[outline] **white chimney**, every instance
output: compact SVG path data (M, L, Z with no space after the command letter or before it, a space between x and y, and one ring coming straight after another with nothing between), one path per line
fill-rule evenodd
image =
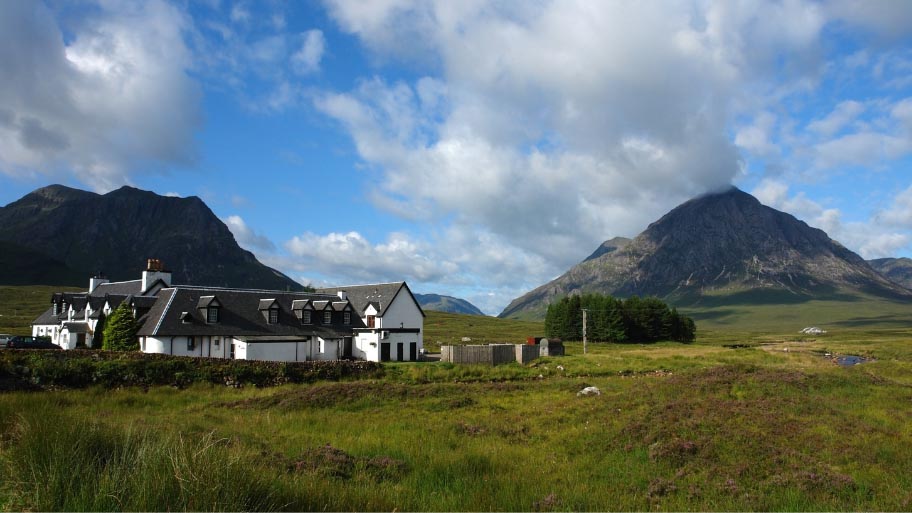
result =
M88 291L90 295L100 284L107 283L110 281L105 277L100 273L90 278L89 291Z
M147 259L147 268L142 274L142 282L141 293L146 293L149 289L156 281L161 280L165 283L165 287L169 287L171 284L171 272L164 269L163 263L157 259Z
M346 301L347 299L347 292L345 291L339 291L337 294L339 298L343 301Z

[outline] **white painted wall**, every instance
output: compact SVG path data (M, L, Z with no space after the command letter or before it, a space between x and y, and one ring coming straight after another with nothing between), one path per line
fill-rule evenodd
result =
M379 333L375 332L360 332L355 338L353 342L353 356L357 358L361 358L368 361L379 361Z

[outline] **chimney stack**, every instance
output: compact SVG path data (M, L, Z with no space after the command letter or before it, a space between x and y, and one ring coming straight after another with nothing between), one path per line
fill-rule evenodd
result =
M343 290L344 291L338 291L337 295L342 301L346 301L347 299L347 292Z
M151 286L159 280L163 281L166 287L171 287L171 272L165 269L161 260L153 258L149 258L147 261L147 265L146 269L142 274L141 295L149 294Z
M90 294L100 285L104 283L108 283L109 281L100 270L94 276L90 278L89 290L88 293Z

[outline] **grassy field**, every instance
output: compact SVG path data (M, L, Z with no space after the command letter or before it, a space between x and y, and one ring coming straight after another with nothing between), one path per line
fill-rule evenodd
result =
M797 305L796 320L760 308L751 323L700 322L696 344L590 344L584 356L581 343L567 343L567 357L540 359L529 365L460 366L444 363L390 363L383 378L264 388L194 385L184 389L160 387L0 393L0 510L535 510L678 510L906 511L912 508L912 322L902 325L904 312L889 305L859 305L843 312L873 321L848 323L814 321L814 305ZM541 333L541 324L428 313L425 343L450 342L467 335L475 342L515 342ZM833 357L858 354L871 361L851 367L837 366ZM812 323L830 329L826 335L799 335L797 330ZM600 396L578 396L585 386L598 387ZM880 310L884 322L874 323Z
M384 379L254 389L196 385L184 390L162 388L0 394L3 479L0 507L5 510L134 509L417 510L909 510L912 491L912 330L846 331L812 338L767 335L749 339L711 332L698 344L613 345L592 343L586 356L577 342L568 345L569 356L494 368L443 364L390 364ZM843 369L823 353L863 354L876 361ZM600 396L578 397L583 386L598 386Z
M469 337L472 344L501 343L524 343L527 337L534 336L540 337L545 335L543 321L526 321L480 316L473 316L430 311L425 311L427 316L424 323L424 345L429 351L438 352L441 345L462 344L462 337Z
M16 335L26 335L31 334L30 323L49 307L52 294L56 292L85 290L84 288L45 286L0 286L0 333L6 333Z
M815 326L834 331L856 328L880 328L903 327L912 325L912 304L871 297L846 295L837 300L811 300L796 298L791 302L786 301L774 302L755 301L740 303L737 299L724 296L716 297L701 306L679 308L681 312L694 318L699 328L713 331L734 329L738 331L761 332L773 332L777 331L796 332L804 327Z

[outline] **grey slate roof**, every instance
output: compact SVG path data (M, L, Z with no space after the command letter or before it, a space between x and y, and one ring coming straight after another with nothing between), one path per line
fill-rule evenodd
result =
M98 285L89 295L102 297L108 294L127 296L128 295L138 295L142 293L142 280L134 280L130 281L105 283Z
M81 322L68 322L64 324L64 328L68 330L71 333L87 333L88 327L87 323Z
M153 307L156 302L158 298L155 296L133 296L131 300L131 305L138 309L149 309Z
M334 299L324 294L234 289L213 289L179 286L161 291L145 322L138 332L139 336L231 336L254 337L287 336L305 337L313 335L336 338L353 334L353 329L365 327L358 316L351 316L351 325L344 325L341 313L333 315L333 322L328 325L321 325L322 317L315 318L313 324L303 325L293 310L293 302L305 300L328 302ZM197 307L202 296L216 295L221 304L218 323L209 324ZM273 303L279 307L279 323L270 325L260 309L269 307ZM180 316L185 311L190 322L182 322Z
M121 303L129 297L129 295L113 294L107 294L105 297L106 301L112 309L116 309Z
M97 311L102 309L106 301L104 297L94 296L88 296L88 303L93 311Z
M389 306L397 295L404 292L409 295L423 316L425 315L406 283L398 282L326 288L319 288L316 292L335 295L338 299L337 293L345 292L350 302L359 313L363 313L372 302L378 311L378 316L383 316Z
M64 314L53 315L53 306L51 306L37 318L31 323L34 325L57 325L63 320L67 318Z

